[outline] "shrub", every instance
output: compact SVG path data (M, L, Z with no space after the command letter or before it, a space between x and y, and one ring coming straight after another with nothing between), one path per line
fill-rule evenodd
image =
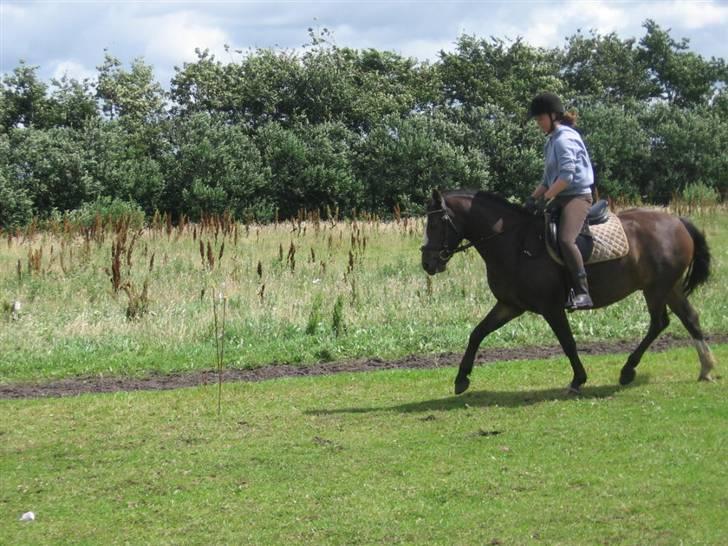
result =
M84 204L80 208L67 212L63 217L72 223L84 228L90 228L94 226L99 222L103 225L111 225L116 224L123 219L129 221L129 227L132 229L139 229L144 226L145 214L141 207L135 203L109 197L102 197L92 202Z

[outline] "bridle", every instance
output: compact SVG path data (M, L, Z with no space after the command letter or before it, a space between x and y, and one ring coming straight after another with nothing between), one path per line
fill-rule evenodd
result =
M502 234L503 230L492 234L481 237L468 243L462 244L453 249L450 249L447 240L445 236L442 248L434 248L424 245L419 249L422 251L437 252L440 259L446 263L456 254L464 251L472 247L474 247ZM450 216L445 208L426 212L427 216L433 214L442 213L442 221L447 223L462 241L465 237Z

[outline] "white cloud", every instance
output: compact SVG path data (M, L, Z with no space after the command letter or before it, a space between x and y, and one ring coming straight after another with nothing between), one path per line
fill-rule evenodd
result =
M88 68L75 60L68 60L57 61L53 69L52 77L60 80L64 75L82 82L86 78L94 80L98 74L94 68Z
M627 26L630 19L625 12L625 8L629 8L628 4L618 4L601 1L580 2L575 0L572 0L564 5L564 12L570 18L577 17L586 30L595 30L601 34L607 34L616 31Z
M11 18L17 20L26 17L27 11L20 6L19 5L2 2L0 2L0 14L2 17Z
M689 30L697 30L712 26L724 24L728 22L728 5L724 4L720 4L713 1L675 1L668 3L661 3L654 6L644 5L643 8L653 13L648 17L663 19L670 21L677 26L683 27Z
M534 47L552 47L558 45L563 37L563 33L557 25L549 21L536 21L529 24L527 28L522 32L517 35L523 37L525 42Z
M223 29L205 22L198 14L188 11L181 11L154 17L144 18L138 21L145 37L145 57L155 63L172 64L195 60L195 48L208 49L218 57L224 57L224 44L232 45L230 36Z
M447 52L454 50L455 42L455 35L452 40L433 40L417 39L404 42L399 46L395 50L405 57L413 57L420 61L428 61L433 62L439 59L439 53L442 49Z

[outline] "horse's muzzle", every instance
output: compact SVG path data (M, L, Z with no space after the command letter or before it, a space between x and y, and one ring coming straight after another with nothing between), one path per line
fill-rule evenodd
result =
M428 275L434 275L442 272L446 270L448 260L443 256L444 251L422 250L422 266Z

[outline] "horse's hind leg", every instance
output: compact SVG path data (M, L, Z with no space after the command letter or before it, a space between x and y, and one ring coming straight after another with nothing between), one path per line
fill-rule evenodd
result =
M460 394L469 388L469 376L472 371L475 357L479 346L487 335L523 313L523 310L515 308L497 301L496 304L482 321L475 327L470 336L468 345L465 353L462 359L455 382L455 394Z
M650 324L646 335L635 350L630 354L626 363L621 370L619 381L621 385L626 385L630 383L634 380L636 374L635 369L639 363L644 353L651 344L657 337L669 324L669 320L664 299L664 292L662 297L657 297L646 291L645 298L650 316Z
M699 317L697 312L692 306L680 288L676 287L670 295L668 299L668 304L670 308L679 318L693 339L698 353L701 365L699 380L706 381L712 381L711 372L715 367L716 363L715 359L710 349L704 339L703 333L699 323Z

